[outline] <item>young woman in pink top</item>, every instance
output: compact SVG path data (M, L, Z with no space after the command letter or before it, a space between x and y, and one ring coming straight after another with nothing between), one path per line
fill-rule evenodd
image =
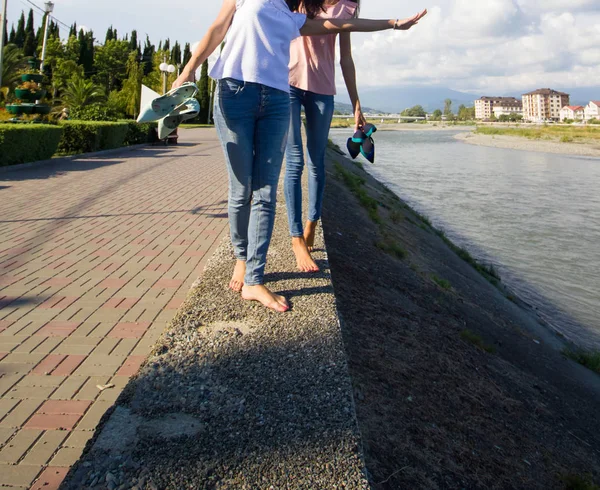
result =
M324 161L329 131L334 110L335 80L335 54L336 34L299 37L291 43L290 69L290 85L291 119L286 155L285 193L292 244L299 269L305 272L318 271L318 267L310 255L313 245L316 226L320 218L325 184L325 174ZM357 90L355 67L352 56L350 32L340 33L340 62L344 79L353 108L355 119L355 129L367 123L362 112ZM359 0L327 0L315 18L345 20L358 17ZM303 229L302 216L302 196L301 181L304 164L303 143L301 133L301 110L303 106L305 111L308 158L308 183L309 199L308 218Z

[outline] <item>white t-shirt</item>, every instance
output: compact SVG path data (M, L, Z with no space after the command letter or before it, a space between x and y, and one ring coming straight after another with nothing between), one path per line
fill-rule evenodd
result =
M300 29L306 21L306 14L291 12L284 0L237 0L236 11L221 55L211 70L210 75L213 79L232 78L248 82L253 82L284 91L289 93L289 75L290 45L292 40L300 36Z

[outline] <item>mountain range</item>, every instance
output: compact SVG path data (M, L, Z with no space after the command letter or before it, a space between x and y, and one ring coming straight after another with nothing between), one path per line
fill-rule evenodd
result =
M523 94L542 87L536 87L513 91L506 93L489 93L473 94L454 90L440 86L430 86L418 87L414 86L394 87L387 87L369 88L360 91L361 102L364 112L398 113L417 104L423 106L426 111L432 112L436 109L443 109L445 100L451 99L454 112L456 112L459 105L463 104L468 107L473 107L475 99L485 95L492 96L512 96L518 98ZM591 100L600 100L600 86L593 87L571 88L551 87L570 94L572 105L586 105ZM340 90L340 95L336 96L336 109L342 112L351 112L351 108L347 94ZM370 109L366 107L374 107L378 109Z

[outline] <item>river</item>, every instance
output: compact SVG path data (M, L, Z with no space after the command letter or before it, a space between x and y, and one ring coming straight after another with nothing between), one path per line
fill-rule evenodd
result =
M581 346L587 348L600 348L600 159L502 149L470 145L454 139L455 131L412 131L379 131L374 136L376 144L376 162L373 166L359 156L367 170L413 207L430 218L435 227L444 229L451 240L470 251L477 258L496 267L504 283L522 299L531 305L550 326ZM332 129L329 137L343 149L351 130Z

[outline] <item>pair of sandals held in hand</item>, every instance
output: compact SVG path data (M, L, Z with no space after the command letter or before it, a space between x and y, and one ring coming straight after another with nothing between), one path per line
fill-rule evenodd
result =
M358 130L354 133L353 137L349 138L347 142L347 148L350 155L354 160L361 153L369 162L374 163L375 157L375 145L372 136L378 129L372 124L368 123L363 126L360 126Z
M195 118L200 113L200 105L197 99L194 98L198 91L196 84L191 82L186 82L179 87L171 90L162 96L142 84L141 108L140 113L137 119L137 123L158 121L158 135L159 139L163 139L170 135L183 121Z

